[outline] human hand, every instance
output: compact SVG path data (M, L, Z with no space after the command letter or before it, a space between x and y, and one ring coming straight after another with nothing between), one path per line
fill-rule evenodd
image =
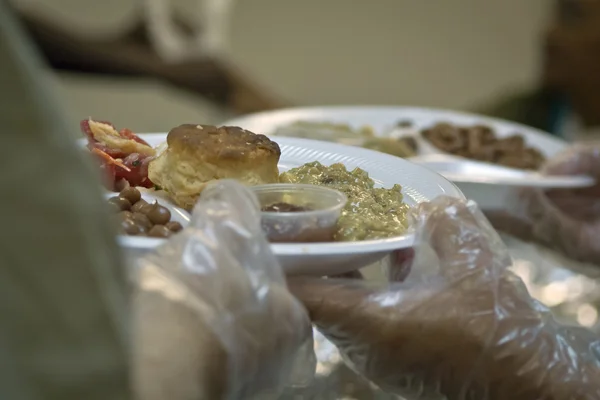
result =
M599 346L588 333L561 328L552 318L548 310L531 298L521 281L505 269L512 263L507 250L493 229L472 203L465 204L451 198L440 198L418 208L416 221L420 242L430 245L436 256L430 262L425 255L425 245L417 249L411 273L406 281L380 290L362 281L298 278L288 280L290 289L305 305L314 323L339 349L354 368L385 390L413 399L527 399L591 399L600 397L598 361L592 356L589 346Z
M541 172L551 175L589 175L599 182L591 187L579 189L541 191L536 189L524 189L516 199L518 203L511 207L513 212L501 212L485 213L497 229L525 240L535 241L563 253L573 259L600 265L600 241L596 239L600 236L600 144L585 144L571 147L548 162Z
M282 272L261 231L256 201L244 187L231 181L223 181L205 190L194 212L190 226L152 254L140 261L134 305L136 318L134 326L134 381L139 400L170 400L248 398L255 394L278 387L286 382L298 357L307 362L306 371L310 372L312 349L311 326L306 313L299 302L288 292ZM301 353L299 349L306 343L311 347L307 354Z
M556 190L545 192L530 190L526 191L523 198L527 207L526 214L532 225L532 233L535 239L551 247L560 250L573 259L600 264L600 197L600 145L580 145L571 148L551 160L544 168L544 172L551 175L588 175L598 180L595 186L587 188L568 190Z

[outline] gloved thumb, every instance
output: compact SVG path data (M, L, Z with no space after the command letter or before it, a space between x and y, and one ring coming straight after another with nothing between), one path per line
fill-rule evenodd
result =
M309 314L311 320L318 326L329 327L334 325L345 332L358 332L365 329L377 329L368 319L374 318L376 306L369 301L369 297L378 292L373 288L369 288L364 281L313 278L291 277L288 281L288 287L291 293L302 302Z
M437 255L440 266L439 274L449 280L456 279L463 275L475 272L485 273L492 269L502 269L510 265L510 260L501 239L474 202L469 202L449 197L444 196L435 198L432 202L420 204L415 212L416 223L417 241L423 244L429 244Z

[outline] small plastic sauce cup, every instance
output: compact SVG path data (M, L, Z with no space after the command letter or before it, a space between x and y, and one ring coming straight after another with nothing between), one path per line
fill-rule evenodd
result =
M297 184L269 184L256 186L251 188L257 197L261 208L261 221L262 227L269 241L273 243L294 243L329 242L333 240L337 227L337 222L345 205L348 201L346 195L339 191L321 186ZM263 211L267 209L273 209L275 205L282 206L280 211ZM293 211L285 211L290 208L296 209Z

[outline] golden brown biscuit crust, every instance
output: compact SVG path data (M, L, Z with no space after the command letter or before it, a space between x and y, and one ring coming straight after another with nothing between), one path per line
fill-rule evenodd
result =
M167 191L178 206L191 210L207 184L220 179L233 179L249 186L279 182L278 162L281 154L280 146L263 135L258 135L238 127L218 127L210 125L185 124L172 129L167 136L167 148L149 164L148 174L152 182Z
M226 126L218 127L210 125L184 124L172 129L168 134L167 141L169 148L175 151L193 151L200 157L209 162L214 162L225 159L235 161L260 157L264 157L267 152L279 158L282 153L278 144L264 135L254 133L239 127Z

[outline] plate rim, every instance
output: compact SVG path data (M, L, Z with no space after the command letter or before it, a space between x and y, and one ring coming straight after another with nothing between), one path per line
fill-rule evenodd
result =
M526 187L546 189L563 189L591 187L596 181L591 177L583 175L571 176L547 176L530 174L531 180L526 181L519 178L484 178L474 177L468 178L463 175L450 173L442 175L452 182L481 184L497 186L520 187Z
M463 183L472 183L488 185L512 187L528 187L565 189L574 188L579 188L592 186L596 181L592 176L586 175L544 175L538 171L517 169L506 166L487 163L481 161L466 159L458 156L442 154L430 154L410 157L411 161L426 167L445 177L452 182ZM493 176L486 177L483 175L446 171L443 172L436 168L435 163L459 163L470 164L474 167L480 165L506 171L508 173L517 175Z

